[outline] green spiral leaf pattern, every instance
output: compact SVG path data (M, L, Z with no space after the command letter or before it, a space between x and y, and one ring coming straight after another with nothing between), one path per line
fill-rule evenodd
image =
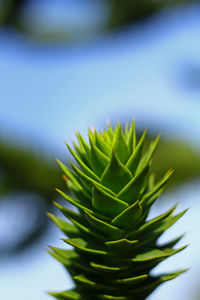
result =
M77 133L78 144L74 142L74 150L67 144L69 150L78 164L79 168L71 162L72 170L59 161L57 161L65 175L66 183L71 191L71 195L66 194L58 189L59 194L77 209L72 210L57 203L54 203L68 220L63 220L49 213L51 220L68 236L62 240L73 247L71 250L49 247L49 253L63 265L71 275L76 285L73 289L55 293L50 291L49 294L60 300L64 299L89 300L99 299L134 300L144 300L157 287L162 283L175 278L186 270L181 270L173 273L154 276L150 273L159 263L171 256L183 250L185 247L174 249L175 245L179 242L182 236L175 239L163 245L159 245L158 238L184 214L186 210L178 214L174 214L176 206L156 218L147 219L151 207L163 190L172 173L171 169L164 175L163 179L156 183L154 181L155 176L149 174L149 167L160 136L152 142L148 150L143 154L143 147L145 140L146 130L140 140L136 143L135 122L133 121L131 125L126 127L125 131L122 130L120 123L113 129L110 125L102 133L89 130L89 144L85 141L81 134Z

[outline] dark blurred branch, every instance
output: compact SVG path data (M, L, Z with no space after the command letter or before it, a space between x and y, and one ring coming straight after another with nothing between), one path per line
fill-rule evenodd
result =
M147 0L127 0L126 3L122 0L107 0L111 8L111 13L109 23L109 28L113 30L119 29L124 26L133 24L139 21L143 21L149 18L158 13L163 9L169 7L175 7L181 4L189 4L193 2L199 2L194 0L170 0L166 1L154 0L145 1Z
M103 0L108 5L105 5L105 16L109 14L107 25L106 28L103 20L102 27L100 25L100 30L107 31L119 30L125 26L131 25L141 21L147 20L164 9L170 7L176 7L181 4L199 3L199 0L169 0L165 1L159 0L126 0L125 2L122 0ZM11 29L19 31L22 33L39 41L48 42L64 42L73 40L74 32L69 28L64 28L56 29L52 28L52 24L49 24L51 29L43 32L41 28L32 24L27 24L24 20L24 12L31 7L24 9L27 3L27 0L2 0L0 3L0 26L5 29ZM80 39L82 39L83 32L80 30ZM44 19L48 20L48 15L44 15ZM66 11L68 8L67 3L66 5ZM44 3L43 5L48 5Z
M21 12L26 2L26 0L7 0L5 1L3 0L1 5L0 14L0 25L3 27L17 27L18 25L21 14Z

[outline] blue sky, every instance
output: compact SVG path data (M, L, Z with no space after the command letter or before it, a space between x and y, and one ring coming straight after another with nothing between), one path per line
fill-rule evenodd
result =
M47 48L40 51L24 45L20 46L17 41L2 36L0 51L0 61L1 99L0 122L4 131L21 135L25 134L33 139L39 139L42 143L47 142L62 148L63 140L71 138L75 129L85 133L87 126L95 125L98 129L107 119L134 117L148 121L158 122L163 130L166 124L173 130L190 132L192 128L192 135L199 135L198 131L200 102L198 100L199 94L180 88L177 74L182 64L189 61L199 64L200 43L198 42L200 23L197 13L189 14L183 10L184 25L175 14L164 15L166 19L159 17L149 26L137 27L120 36L116 36L82 46L77 46L59 48L54 51ZM165 23L170 24L167 28Z
M19 141L51 150L56 154L65 152L64 141L74 137L74 130L78 130L85 134L88 126L94 125L98 130L107 120L130 119L136 116L136 121L144 127L154 124L155 130L177 134L193 143L200 140L200 110L199 91L186 90L182 87L178 76L183 64L188 63L200 64L200 43L199 39L200 25L199 15L195 8L183 9L176 14L169 11L158 17L148 25L137 26L122 34L103 38L80 45L74 45L49 49L41 46L39 50L35 45L18 42L22 38L15 39L2 33L0 39L0 122L2 134ZM59 234L53 228L51 235L34 251L27 252L27 255L5 261L0 265L0 276L1 294L5 300L9 300L13 298L22 300L49 299L44 293L45 289L63 289L69 281L64 274L64 270L45 253L44 249L47 244L55 244ZM177 226L173 233L181 233L185 227L189 233L185 239L186 243L191 242L192 246L182 254L171 260L170 264L164 265L160 269L171 268L175 265L184 267L196 262L199 248L196 238L198 233L194 226L194 222L198 219L199 203L198 205L199 188L198 185L191 199L191 187L186 187L184 191L180 190L176 196L182 198L181 207L192 206L190 213ZM177 299L188 300L188 294L191 289L191 282L199 270L197 263L188 274L162 287L152 296L151 300L172 299L175 291Z

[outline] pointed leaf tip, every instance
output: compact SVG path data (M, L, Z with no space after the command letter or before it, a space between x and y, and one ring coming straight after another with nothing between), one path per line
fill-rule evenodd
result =
M95 217L91 214L89 212L85 211L85 214L89 223L96 229L102 232L108 237L117 238L121 237L124 233L124 231L99 219Z
M128 146L125 140L120 123L119 123L117 127L116 132L114 139L113 145L115 152L115 153L120 161L124 164L126 163L129 157L129 151Z
M135 151L136 143L136 134L135 125L135 121L133 120L131 125L130 128L130 129L127 136L127 143L130 155L132 152L133 154L134 149Z
M136 201L136 202L127 208L118 215L112 220L112 224L126 229L130 229L136 222L140 217L142 213L142 208L139 203L139 201Z
M93 171L94 171L100 178L102 174L107 166L109 162L109 160L107 156L100 150L99 150L91 139L90 138L91 152L91 162Z
M143 148L145 140L147 130L145 128L145 130L140 140L135 149L129 158L126 164L126 167L133 173L131 174L135 174L137 167L141 159L142 155Z
M109 188L116 193L117 193L130 181L132 177L131 173L119 160L116 156L113 148L111 159L109 164L102 175L101 179L101 183L107 187L108 188Z
M95 184L94 183L93 192L93 198L92 203L94 207L95 208L103 214L110 216L115 216L128 207L128 204L109 194L105 191Z

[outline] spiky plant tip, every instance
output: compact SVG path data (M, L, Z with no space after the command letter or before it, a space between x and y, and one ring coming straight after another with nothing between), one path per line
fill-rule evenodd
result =
M55 216L50 213L51 212L46 212L46 216L50 218L53 216Z
M72 170L58 160L57 161L67 179L66 182L71 192L70 196L57 189L58 193L75 207L76 211L55 203L57 207L69 221L63 220L49 213L51 220L68 236L62 240L73 248L69 250L51 247L50 254L63 264L73 278L75 286L72 290L56 293L49 293L57 299L83 299L88 300L98 299L127 300L131 299L143 300L151 294L157 286L180 275L184 270L158 276L153 276L151 272L160 262L183 250L186 246L175 249L175 245L181 240L181 236L160 246L158 242L159 237L179 219L187 210L174 215L176 205L166 212L152 219L147 219L151 208L164 189L174 170L169 170L160 181L155 183L155 174L150 174L150 166L160 135L156 139L144 153L143 148L145 141L146 129L140 139L136 142L135 120L130 125L126 125L123 131L119 122L113 129L108 122L107 129L100 132L88 130L89 142L86 142L80 133L76 133L78 143L73 142L74 150L66 143L67 147L79 166L71 162Z

